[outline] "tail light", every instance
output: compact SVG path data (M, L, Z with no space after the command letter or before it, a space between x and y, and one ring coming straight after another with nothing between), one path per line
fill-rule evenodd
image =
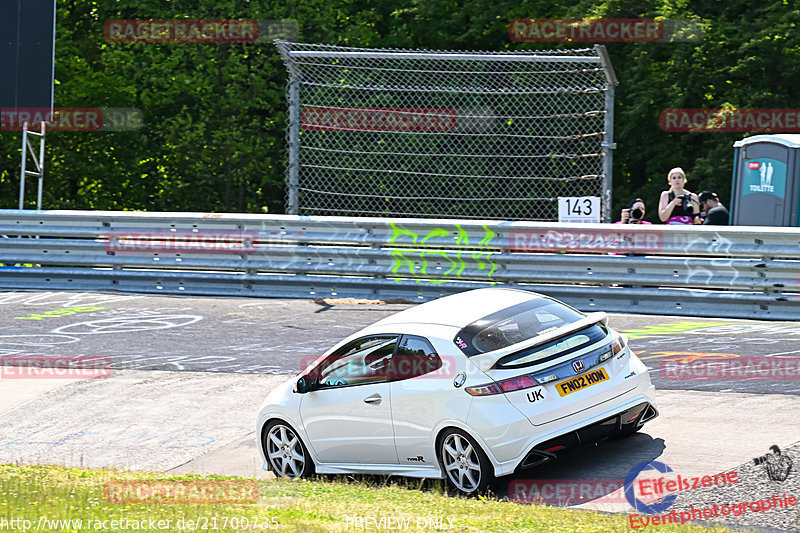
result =
M612 342L611 347L612 347L613 355L617 355L619 353L623 351L627 344L627 336L619 334Z
M616 353L613 349L613 344L609 346L600 354L598 361L600 363L601 363L609 359Z
M627 343L627 339L622 335L617 335L614 339L610 345L600 354L598 362L601 363L609 359L623 351Z
M474 387L468 387L464 390L471 395L476 396L481 396L494 395L499 394L503 392L498 383L494 382L492 383L486 384Z
M614 355L615 355L624 349L627 344L627 339L622 335L616 337L612 342L612 347Z
M465 388L466 392L474 396L482 396L499 394L538 386L539 384L535 379L528 375L523 375L499 381L472 387Z

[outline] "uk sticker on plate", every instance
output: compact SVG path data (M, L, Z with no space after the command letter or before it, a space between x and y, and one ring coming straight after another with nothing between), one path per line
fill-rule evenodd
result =
M562 397L595 384L609 379L609 378L604 368L599 369L575 377L556 385L557 390Z

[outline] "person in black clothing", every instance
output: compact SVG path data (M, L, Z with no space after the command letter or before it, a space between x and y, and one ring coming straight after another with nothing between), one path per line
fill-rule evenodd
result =
M650 222L643 220L645 213L645 206L644 201L640 198L636 198L631 201L628 208L621 211L621 220L614 224L637 224L650 225Z
M704 191L698 196L701 211L705 214L703 224L710 225L729 225L729 213L726 207L720 203L718 195L710 191Z
M668 174L668 182L670 189L661 193L659 204L658 212L660 220L668 224L691 225L700 221L695 222L695 218L699 215L699 205L697 195L683 188L688 181L684 172L679 166L671 170Z
M793 465L792 459L782 454L780 448L776 445L770 446L770 453L754 459L754 465L763 465L770 480L784 482L788 477Z

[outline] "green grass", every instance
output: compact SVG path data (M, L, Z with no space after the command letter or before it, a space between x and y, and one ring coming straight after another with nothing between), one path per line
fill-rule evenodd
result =
M172 476L158 473L74 469L56 466L0 465L0 531L22 531L24 527L12 528L10 520L31 520L31 531L188 531L196 528L177 528L178 520L201 520L199 531L247 531L246 525L232 523L233 518L248 518L252 531L370 531L356 526L355 517L375 519L394 517L408 517L409 530L434 530L503 532L514 531L553 532L588 532L631 531L627 516L561 509L540 505L525 505L485 498L474 499L447 496L439 483L422 483L411 480L396 481L372 477L357 481L340 476L332 479L258 481L258 501L248 504L115 504L104 500L103 486L109 481L154 481L245 480L241 478L190 475ZM658 532L729 531L723 528L707 529L687 524L659 526L649 530ZM36 528L43 516L50 520L82 520L82 528L65 525ZM111 520L130 520L128 528L111 529ZM159 527L158 520L171 520L168 528ZM437 518L439 527L431 527L430 518ZM387 531L378 528L370 521L371 531ZM253 517L258 517L258 527L253 527ZM395 530L406 529L394 522ZM151 519L157 527L148 527Z

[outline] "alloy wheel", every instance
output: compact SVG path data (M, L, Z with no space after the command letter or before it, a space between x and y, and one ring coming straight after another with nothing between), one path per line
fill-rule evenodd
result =
M468 494L477 490L481 483L482 473L479 457L473 445L462 435L458 433L451 433L444 438L442 445L442 459L445 470L449 479L455 488L464 493Z
M292 429L282 424L275 424L268 432L266 439L267 456L275 474L281 477L296 478L305 475L307 457L301 441Z

